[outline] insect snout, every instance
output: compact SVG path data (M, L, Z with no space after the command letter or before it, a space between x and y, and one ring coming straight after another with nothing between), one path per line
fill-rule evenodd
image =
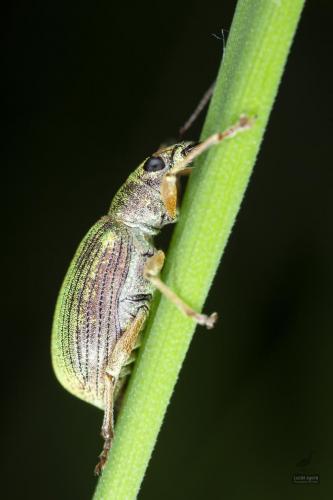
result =
M194 148L200 144L199 142L190 142L192 143L187 143L183 149L182 149L181 153L183 157L186 157Z

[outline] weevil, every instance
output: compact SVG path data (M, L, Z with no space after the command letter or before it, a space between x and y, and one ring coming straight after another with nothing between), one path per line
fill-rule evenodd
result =
M163 226L176 222L178 215L178 176L190 173L192 161L206 149L250 127L252 120L242 115L236 124L221 133L217 133L200 143L182 142L159 150L143 162L128 178L115 195L107 215L102 217L89 231L79 246L66 275L58 297L53 325L52 340L52 360L56 375L62 385L72 394L104 410L104 416L101 433L105 443L94 473L99 474L105 465L114 435L114 404L129 373L147 316L154 291L157 289L169 299L185 314L201 325L212 328L217 318L217 314L206 315L195 311L163 283L159 275L164 263L164 253L154 247L153 239Z

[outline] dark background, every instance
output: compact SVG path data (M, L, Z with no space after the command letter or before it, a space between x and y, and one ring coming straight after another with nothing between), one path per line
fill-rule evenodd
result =
M229 28L236 1L146 3L68 2L14 2L6 28L8 53L8 84L9 136L4 143L9 161L3 173L4 221L2 299L5 308L2 317L2 480L3 498L62 499L90 499L95 483L92 471L102 444L98 434L103 413L66 393L55 380L50 364L49 345L54 302L68 263L85 232L106 211L117 188L142 159L167 138L174 136L216 74L222 54L222 42L210 35ZM332 87L331 57L332 47L332 2L313 0L307 3L251 183L205 309L221 313L219 325L210 335L198 329L188 355L140 494L141 499L171 498L180 499L329 499L333 495L332 382L332 248L332 152L331 117L328 100ZM320 473L320 484L311 486L292 485L292 475L300 471ZM311 463L303 469L295 465L313 450ZM187 136L198 138L200 121Z

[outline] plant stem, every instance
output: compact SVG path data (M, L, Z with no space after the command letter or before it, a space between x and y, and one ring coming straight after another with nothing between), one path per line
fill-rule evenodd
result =
M304 2L303 0L239 0L232 25L226 51L202 136L204 138L233 124L241 114L256 115L257 119L252 129L211 149L196 163L197 167L191 177L182 206L181 216L172 240L163 277L166 283L192 306L200 311L205 300L240 206L256 157L276 94L283 70ZM143 344L133 372L116 428L116 435L107 465L97 487L95 499L125 500L136 498L143 478L180 370L195 328L193 321L185 317L167 300L156 297L147 327Z

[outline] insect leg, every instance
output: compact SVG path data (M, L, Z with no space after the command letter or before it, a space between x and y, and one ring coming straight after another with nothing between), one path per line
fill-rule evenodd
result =
M197 323L205 326L209 329L213 328L218 316L217 313L213 313L209 316L199 313L194 310L187 304L161 280L162 279L158 276L163 266L165 257L163 251L159 250L158 252L147 260L144 272L145 278L151 281L158 290L163 294L185 315L194 319Z
M217 144L228 138L230 138L252 127L254 119L253 117L249 117L245 115L241 115L238 121L227 129L222 132L218 132L210 136L205 140L194 147L189 153L183 161L178 162L177 166L171 170L170 175L177 175L181 174L184 169L197 157L212 146Z
M106 462L111 445L114 433L113 413L114 399L114 390L116 385L116 381L115 377L108 373L105 374L104 396L105 406L103 424L101 430L101 435L104 440L103 450L99 456L99 461L94 470L95 475L99 475L103 469Z
M138 314L130 325L121 336L117 342L113 350L105 371L105 383L104 398L105 404L103 426L102 424L101 434L104 439L104 444L103 449L99 457L99 461L95 468L95 474L99 475L103 469L106 462L114 434L114 420L113 416L114 404L114 393L119 377L122 368L126 363L136 345L138 338L143 326L148 313L147 306L140 308Z
M192 167L189 167L190 163L196 158L201 155L204 151L228 138L232 137L239 133L248 129L252 126L254 119L246 116L242 115L236 123L224 131L213 134L204 141L193 147L184 159L180 161L165 175L161 184L161 196L167 212L170 217L175 218L177 210L177 200L178 192L177 185L179 176L184 175L189 175L192 171Z

